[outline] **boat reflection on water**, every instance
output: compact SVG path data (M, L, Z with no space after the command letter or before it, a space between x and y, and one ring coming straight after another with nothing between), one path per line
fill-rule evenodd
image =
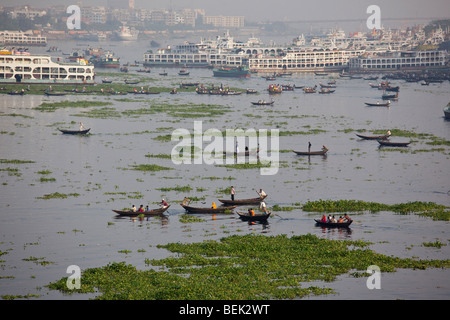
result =
M344 228L330 228L323 226L318 226L320 225L316 226L322 228L321 233L323 234L332 235L334 236L339 235L339 237L345 238L349 238L351 235L353 231L352 230L350 227Z
M248 220L250 221L247 221L249 226L252 227L261 226L262 233L268 232L270 228L269 227L269 222L267 221L262 222L258 221L254 221ZM251 228L255 230L257 229L253 228Z
M124 220L126 219L134 222L135 221L147 221L154 220L152 221L159 220L160 220L162 226L164 226L168 225L169 221L169 216L167 215L144 216L124 216L116 215L118 216L114 216L113 219L118 220Z

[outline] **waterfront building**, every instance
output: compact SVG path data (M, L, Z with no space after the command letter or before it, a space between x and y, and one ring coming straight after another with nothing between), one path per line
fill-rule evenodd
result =
M239 28L244 27L244 16L204 16L203 19L203 24L206 24L211 25L215 27L232 28Z

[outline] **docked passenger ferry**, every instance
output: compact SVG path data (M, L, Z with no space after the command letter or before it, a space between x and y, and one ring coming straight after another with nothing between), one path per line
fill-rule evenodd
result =
M446 51L440 50L435 50L431 51L399 51L380 54L379 53L365 54L359 57L352 58L349 62L349 68L351 71L358 72L362 71L367 72L375 72L417 70L425 69L442 68L446 67L446 58L447 54Z
M338 72L348 67L349 58L357 57L363 54L366 50L341 50L319 49L295 49L293 50L287 50L278 54L277 56L269 55L263 55L259 54L249 58L249 67L252 72L267 72L273 73L289 71L292 72L325 71L333 71Z
M83 59L70 63L65 63L57 61L53 61L51 56L47 55L32 55L25 51L16 51L0 50L0 83L14 83L37 84L94 84L94 66Z
M24 33L26 32L14 31L0 31L0 45L8 45L31 46L47 46L47 40L45 36L37 35L30 32Z

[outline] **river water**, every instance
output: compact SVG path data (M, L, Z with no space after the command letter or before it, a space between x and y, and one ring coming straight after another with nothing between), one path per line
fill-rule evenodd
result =
M382 92L371 88L365 80L344 80L334 75L338 85L334 94L306 94L300 89L270 97L266 92L269 82L256 74L245 80L213 78L211 70L191 69L189 78L177 76L178 69L168 69L168 77L159 76L160 69L154 68L141 85L155 87L177 87L181 81L229 86L235 88L255 88L259 95L213 96L185 93L144 96L75 96L49 97L37 95L14 96L2 95L0 103L0 159L27 160L32 163L0 163L0 222L2 262L0 285L0 295L40 295L36 299L88 299L90 295L64 296L43 286L67 275L67 266L76 265L83 269L103 266L111 262L125 261L142 269L146 268L145 259L163 258L171 254L155 245L173 242L193 242L218 239L234 234L256 233L297 235L310 233L328 239L366 240L372 242L371 249L387 255L428 259L449 259L450 253L448 223L414 215L400 215L390 212L354 214L355 221L350 230L324 230L314 225L313 219L321 215L296 210L279 212L265 225L250 225L231 215L202 216L204 222L182 223L179 218L185 211L172 201L167 220L118 218L111 210L143 204L154 208L161 198L179 202L186 196L203 198L193 205L206 206L228 196L222 190L233 185L237 192L236 198L251 198L261 187L268 193L267 206L291 206L321 199L351 199L391 204L415 201L429 201L450 206L449 147L426 145L431 139L416 139L404 151L379 149L377 141L361 141L353 130L404 130L449 140L450 122L444 119L442 109L450 100L450 82L426 85L392 80L392 86L400 85L400 98L388 107L366 107L364 102L381 100ZM146 154L170 154L177 142L154 140L159 135L169 135L176 129L183 128L193 132L194 121L202 121L203 129L277 129L288 132L318 130L313 134L282 135L279 140L280 168L275 175L261 175L259 169L231 169L202 163L175 165L170 159L145 157ZM316 299L448 299L450 295L449 270L399 270L391 274L381 274L381 290L368 290L365 277L356 279L344 274L337 282L316 285L333 287L339 294L310 298ZM149 109L157 105L203 105L230 111L210 117L181 117L165 112L105 118L80 116L81 112L103 107L61 108L52 113L33 110L43 102L93 100L110 102L114 111ZM122 58L122 62L140 61L148 45L144 43L116 43L100 44ZM313 86L330 79L307 73L276 79L277 83ZM57 131L57 127L76 128L79 121L91 130L91 135L83 137L64 135ZM306 151L309 141L314 151L325 145L329 149L327 157L301 157L288 150ZM129 167L140 164L155 164L173 169L152 172L132 171ZM87 47L71 42L53 43L67 53L73 47ZM61 199L39 199L55 192L79 195ZM251 101L275 99L274 106L252 106ZM110 78L116 81L142 75L133 68L129 74ZM192 190L184 193L157 189L191 186ZM440 248L426 247L422 244L437 241L446 244ZM392 137L392 141L407 141L411 138ZM41 178L55 178L42 183ZM37 47L36 53L46 51ZM43 170L52 171L44 176Z

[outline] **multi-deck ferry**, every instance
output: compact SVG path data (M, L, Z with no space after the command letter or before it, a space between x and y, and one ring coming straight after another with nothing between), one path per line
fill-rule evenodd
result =
M31 33L26 33L18 31L0 31L0 44L5 45L10 45L33 46L47 46L47 40L45 36L35 35Z
M23 52L2 50L0 53L0 83L14 83L37 84L94 84L94 66L83 59L70 63L65 63L57 61L53 61L51 56L47 55L32 55L27 52Z
M249 58L249 67L252 72L271 72L269 73L289 71L292 72L315 71L340 71L347 67L350 58L359 56L365 52L364 50L337 50L321 49L317 50L301 49L295 50L287 50L276 56L270 55L263 55L259 54Z
M381 54L379 53L367 54L350 59L349 64L349 70L357 72L363 71L368 72L404 71L407 70L415 70L439 68L444 68L446 65L446 51L438 50L431 51L400 51Z

